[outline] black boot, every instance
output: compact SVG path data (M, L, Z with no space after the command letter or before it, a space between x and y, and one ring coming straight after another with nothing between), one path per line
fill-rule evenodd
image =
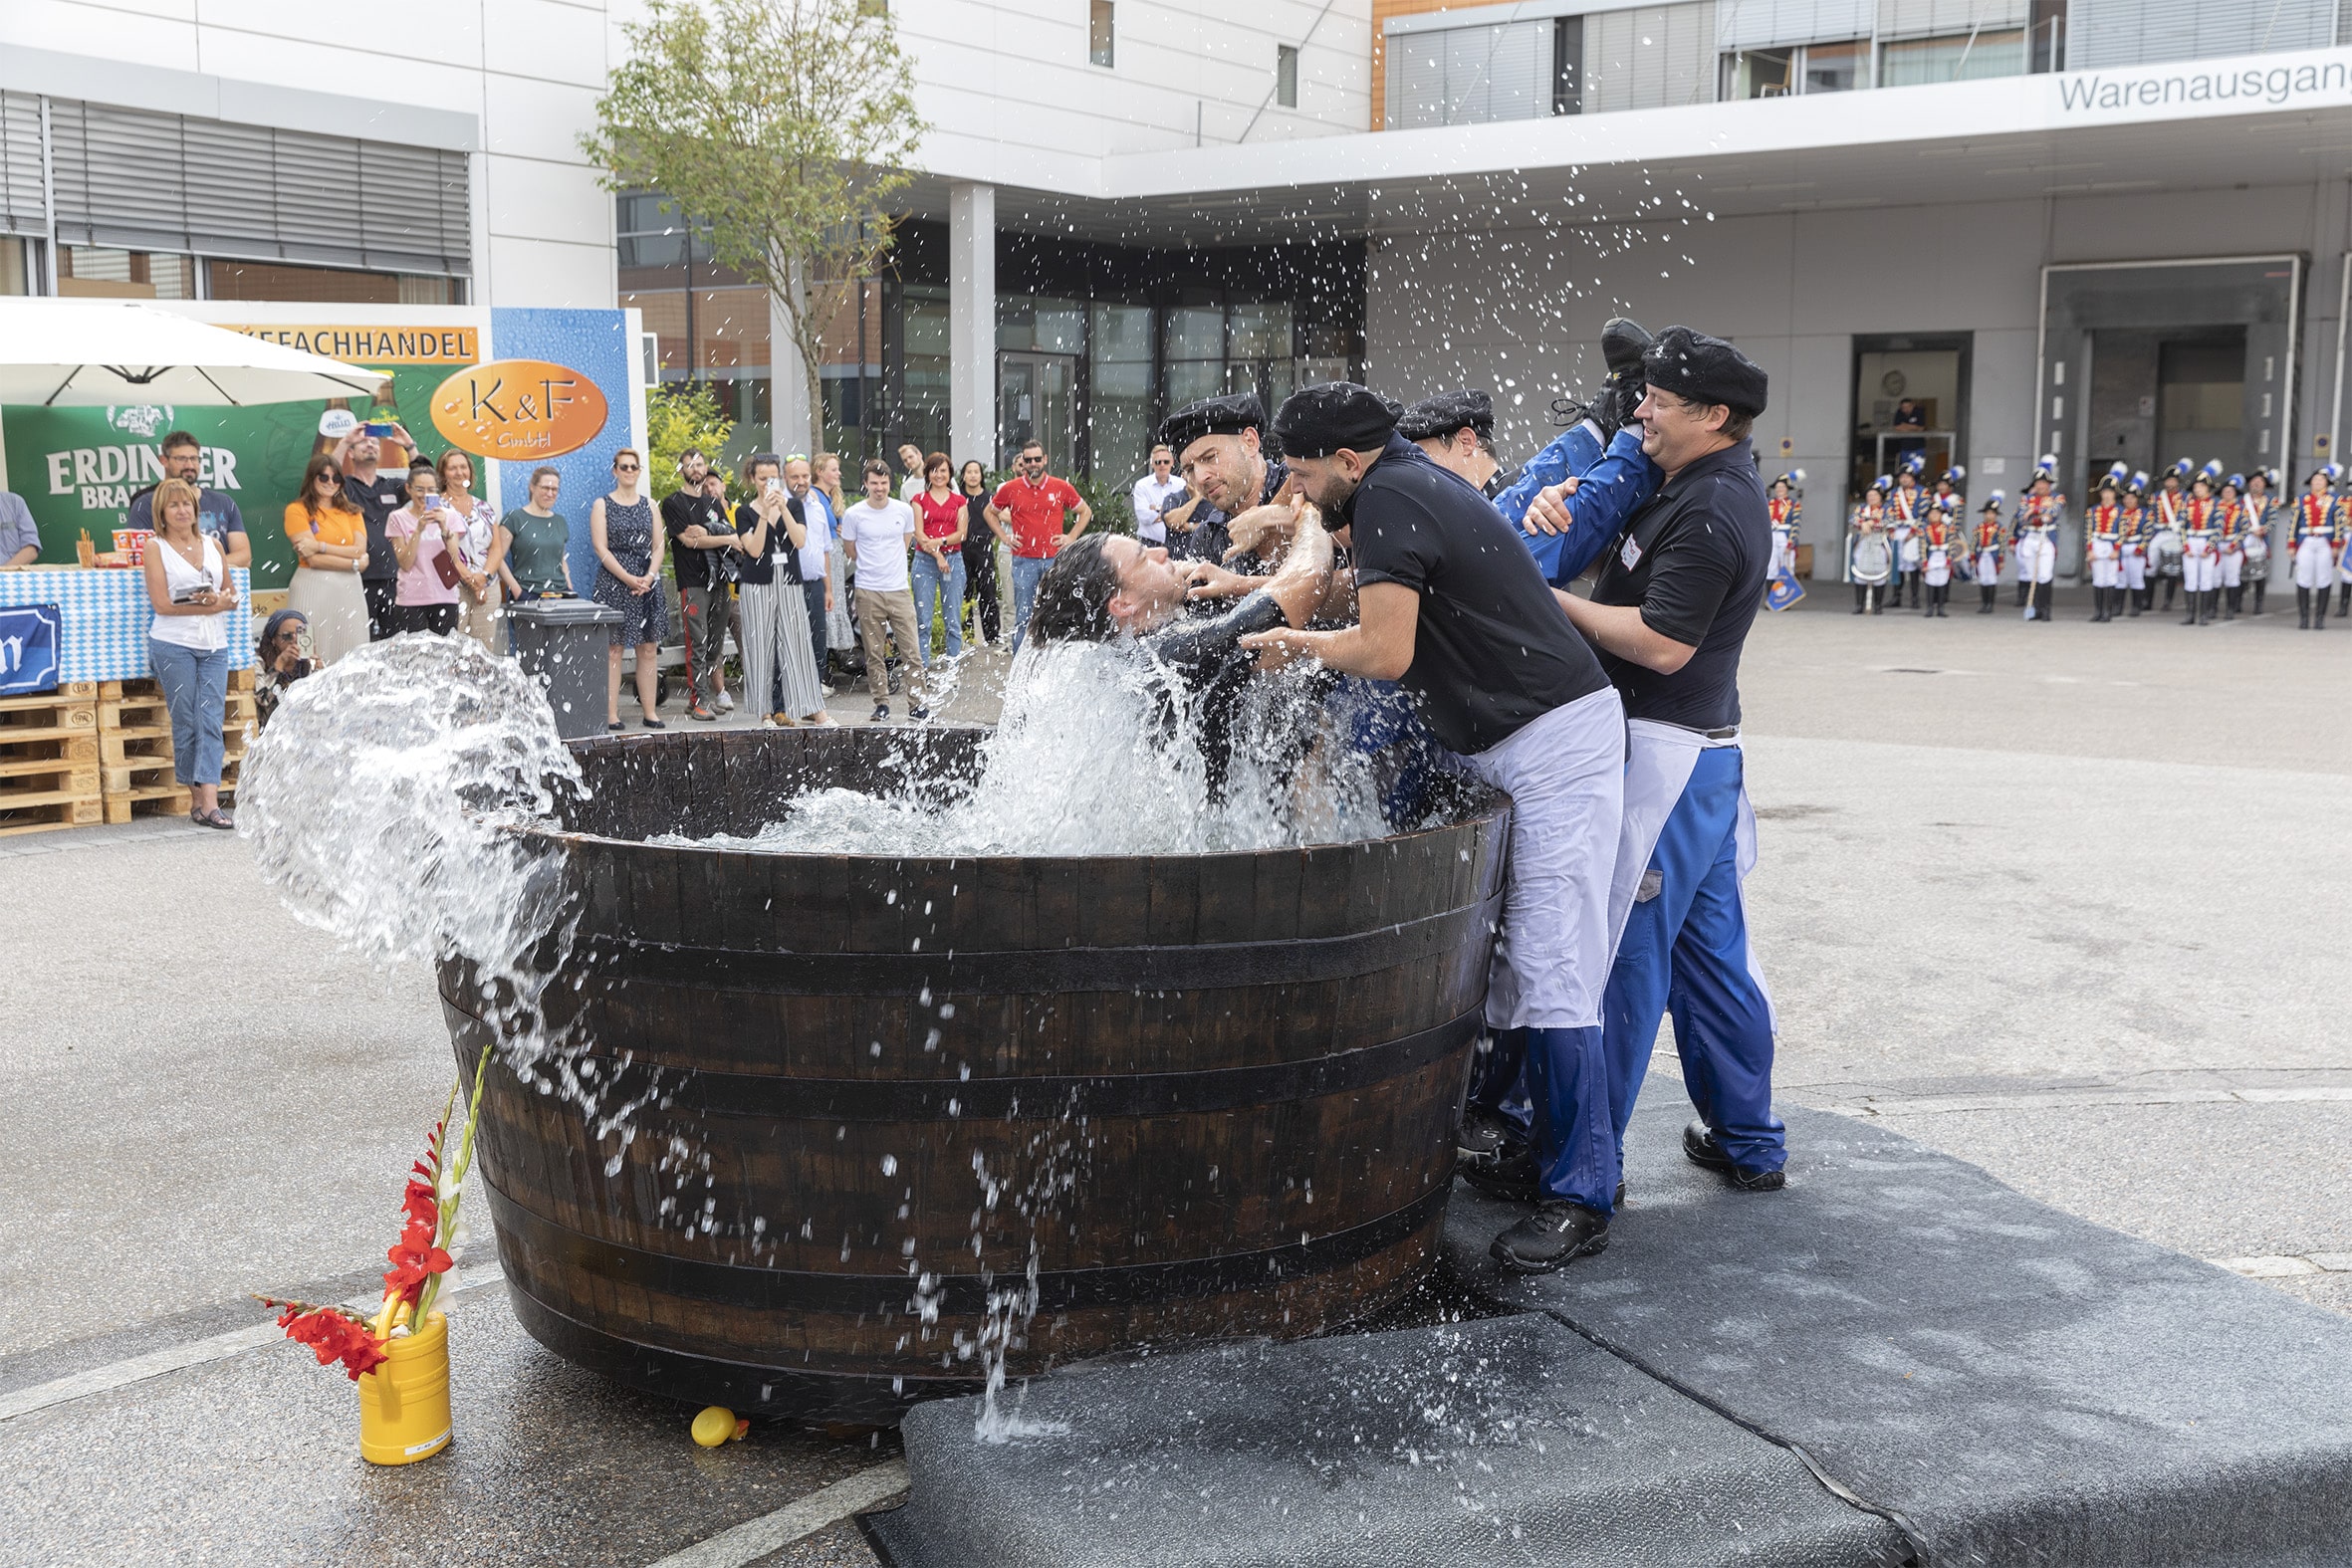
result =
M2252 604L2251 615L2258 617L2264 613L2264 599L2266 588L2266 580L2258 576L2252 584Z
M2108 601L2109 589L2095 585L2093 590L2094 602L2094 613L2090 620L2094 623L2103 623L2109 620Z
M1923 573L1917 571L1909 573L1909 603L1912 608L1920 608L1922 604Z
M2336 612L2340 617L2352 613L2352 582L2347 582L2340 585Z
M2238 617L2243 590L2242 586L2235 586L2225 589L2224 621L2234 621Z
M2052 624L2054 612L2054 583L2038 583L2035 588L2035 600L2037 608L2037 619L2044 625Z
M2145 589L2126 588L2119 590L2124 603L2126 618L2137 618L2142 612L2142 600Z
M2313 612L2312 629L2316 631L2323 630L2328 614L2330 593L2324 586L2313 592Z
M2296 596L2298 608L2298 629L2310 629L2310 602L2311 594L2309 589L2298 585L2296 589Z
M1854 589L1855 605L1853 613L1858 616L1866 613L1868 588L1864 585L1856 582Z
M2190 591L2185 594L2187 605L2187 613L2181 624L2193 626L2199 623L2199 608L2202 595L2195 591Z
M2030 584L2023 580L2019 580L2016 585L2016 606L2022 608L2026 605Z
M1555 1270L1577 1257L1594 1254L1606 1248L1610 1222L1593 1210L1560 1198L1543 1201L1534 1212L1497 1236L1491 1246L1491 1255L1506 1268L1523 1273L1541 1273Z
M1997 586L1981 584L1981 605L1979 615L1990 615L1996 613L1997 603Z

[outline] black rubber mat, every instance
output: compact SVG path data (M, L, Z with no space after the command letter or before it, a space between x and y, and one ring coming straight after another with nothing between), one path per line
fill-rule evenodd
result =
M2065 1215L2008 1189L1982 1171L1854 1118L1787 1108L1791 1185L1778 1195L1740 1195L1682 1158L1678 1135L1689 1109L1661 1083L1649 1090L1628 1141L1629 1201L1605 1253L1539 1279L1504 1275L1487 1260L1488 1242L1515 1215L1458 1187L1449 1217L1447 1255L1475 1289L1557 1315L1698 1397L1791 1444L1865 1499L1902 1515L1937 1565L2308 1565L2352 1563L2352 1322L2207 1264Z
M1256 1342L1059 1375L1031 1385L1020 1414L1034 1433L1002 1444L978 1441L974 1400L919 1406L902 1426L912 1480L909 1504L869 1521L869 1534L897 1568L1263 1565L1267 1568L1483 1568L1520 1565L1828 1568L1899 1563L1908 1555L1898 1530L1832 1496L1794 1456L1726 1421L1539 1314L1276 1346Z

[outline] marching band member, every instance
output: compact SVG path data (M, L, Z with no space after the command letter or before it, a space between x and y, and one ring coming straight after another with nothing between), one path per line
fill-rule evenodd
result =
M1883 613L1883 601L1871 591L1883 590L1892 571L1891 563L1885 573L1868 579L1854 569L1864 555L1886 552L1891 562L1891 548L1887 540L1887 525L1884 501L1892 482L1885 476L1879 476L1867 490L1862 501L1855 507L1850 524L1849 559L1849 575L1853 576L1855 593L1855 614Z
M1802 469L1783 474L1773 481L1767 496L1767 509L1770 521L1772 548L1769 578L1775 578L1785 573L1793 576L1795 569L1795 548L1799 539L1802 501L1796 490L1805 477Z
M1947 468L1937 481L1935 492L1927 504L1931 515L1948 497L1951 501L1954 517L1962 516L1965 506L1965 498L1958 489L1959 485L1966 478L1966 469L1957 464Z
M2122 587L2123 533L2125 518L2120 489L2125 477L2125 466L2118 463L2099 481L2096 503L2086 513L2086 540L2089 568L2094 594L2094 624L2114 619L2112 601L2120 602Z
M2182 458L2164 474L2158 493L2151 500L2151 538L2158 534L2171 533L2177 547L2181 528L2181 516L2187 501L2183 488L2192 469L2190 459ZM2177 575L2160 571L2164 584L2163 610L2169 612L2177 587ZM2158 553L2151 550L2151 566L2161 565L2161 559ZM2152 584L2148 608L2155 609Z
M1907 589L1911 608L1921 607L1921 568L1923 558L1919 535L1927 519L1927 507L1917 480L1925 464L1924 453L1915 452L1908 456L1895 476L1895 488L1885 500L1885 510L1888 535L1895 552L1896 581L1890 598L1900 609Z
M2296 503L2290 546L2297 596L2299 629L2323 630L2328 608L2328 598L2336 572L2341 505L2331 494L2333 484L2342 470L2332 462L2311 473L2306 495Z
M2143 472L2133 474L2124 484L2121 538L2122 588L2119 595L2126 607L2127 618L2135 618L2143 612L2148 593L2148 541L2151 529L2143 504L2149 477Z
M2217 459L2195 474L2189 499L2181 511L2184 591L2188 602L2188 612L2181 624L2192 626L2211 623L2212 614L2204 599L2214 590L2219 579L2218 504L2214 492L2222 467Z
M2224 620L2237 619L2242 593L2242 577L2245 560L2245 516L2242 499L2244 483L2242 476L2232 474L2223 479L2216 505L2216 540L2221 586L2224 596Z
M1976 576L1982 599L1979 614L1995 614L1999 579L2005 552L2005 533L2000 514L2004 496L1997 489L1991 495L1983 508L1972 540Z
M2055 540L2064 515L2065 497L2053 493L2055 455L2046 455L2037 462L2026 497L2021 500L2012 519L2017 580L2028 592L2025 618L2050 623L2056 551Z
M2264 613L2264 599L2270 566L2270 531L2273 515L2278 512L2275 493L2279 480L2278 471L2257 469L2248 476L2242 503L2245 521L2245 574L2250 580L2253 602L2252 615L2259 616Z
M1926 617L1948 618L1946 607L1955 559L1964 549L1958 515L1960 498L1948 492L1932 503L1930 518L1922 533L1922 574L1927 590Z

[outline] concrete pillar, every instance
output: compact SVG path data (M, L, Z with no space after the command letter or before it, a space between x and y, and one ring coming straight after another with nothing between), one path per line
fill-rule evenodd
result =
M996 355L995 189L988 184L960 183L951 187L949 224L951 439L957 460L977 457L994 469L998 463L996 416Z

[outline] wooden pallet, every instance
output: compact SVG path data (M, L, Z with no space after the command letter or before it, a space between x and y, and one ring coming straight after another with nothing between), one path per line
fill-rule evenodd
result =
M56 692L0 698L0 744L16 745L94 735L97 729L96 683L82 682L63 684Z
M27 795L20 797L0 797L0 837L97 824L103 819L102 799L96 795Z
M191 809L192 799L189 789L171 783L167 780L162 784L143 786L126 792L104 795L103 800L104 820L112 825L131 821L135 816L185 814Z

